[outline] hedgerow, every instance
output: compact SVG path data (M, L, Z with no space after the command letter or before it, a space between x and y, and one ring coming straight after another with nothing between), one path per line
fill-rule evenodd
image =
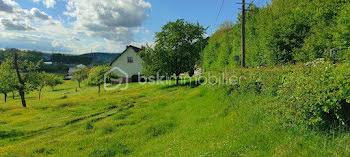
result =
M281 116L291 122L306 124L313 127L325 128L329 128L333 126L349 126L350 122L350 68L349 64L335 66L330 64L319 64L317 65L301 66L293 70L293 72L286 75L282 81L282 85L279 90L278 97L280 101L278 109Z
M329 129L335 126L345 127L350 125L350 64L335 65L328 63L316 62L314 63L272 68L258 68L238 69L228 73L227 75L233 76L239 80L233 83L223 85L231 91L229 92L238 92L242 94L249 92L253 92L257 94L263 94L275 97L276 98L274 102L269 102L267 107L271 113L279 118L284 120L285 124L306 125L313 128L325 129Z

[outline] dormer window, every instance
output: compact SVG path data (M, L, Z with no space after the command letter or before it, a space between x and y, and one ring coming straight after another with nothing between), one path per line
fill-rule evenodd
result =
M133 63L133 57L128 57L128 61L127 59L128 63Z

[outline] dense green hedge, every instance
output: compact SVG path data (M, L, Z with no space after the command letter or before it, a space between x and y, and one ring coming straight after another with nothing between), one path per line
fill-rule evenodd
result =
M310 62L312 63L292 66L277 67L271 68L259 68L237 69L232 72L225 73L229 77L233 76L239 80L224 85L229 91L242 93L253 92L257 94L264 94L275 97L276 101L267 106L273 114L280 118L285 120L286 124L306 125L314 128L329 129L335 126L347 127L350 126L350 64L337 65L321 62ZM219 76L218 71L210 74Z
M349 60L350 56L350 1L340 0L272 0L272 2L262 9L255 6L251 6L247 14L246 39L247 52L246 53L247 65L251 67L283 65L291 63L312 61L318 58L322 58L329 59L329 54L331 49L335 49L339 50L337 61ZM236 23L225 22L221 28L210 37L209 45L205 48L203 58L203 69L209 71L230 69L241 64L235 61L234 56L241 56L241 30L240 17Z
M323 128L327 128L332 126L350 126L350 68L349 64L334 66L330 64L315 64L296 68L293 72L286 75L282 81L282 85L279 91L279 97L281 101L278 108L285 119L299 123L303 123L311 126L315 126Z

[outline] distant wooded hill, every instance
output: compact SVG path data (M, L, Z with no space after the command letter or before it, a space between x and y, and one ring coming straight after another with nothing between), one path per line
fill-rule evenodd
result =
M97 52L95 53L89 53L81 55L79 56L90 58L92 59L92 63L90 64L96 65L107 64L111 62L117 57L121 54L119 53L103 53Z
M62 64L74 64L95 65L99 65L108 64L112 61L118 56L121 54L119 53L102 53L98 52L94 53L90 53L79 55L72 55L53 53L53 54L36 51L23 51L23 56L28 60L33 61L37 61L42 60L46 62L50 62ZM11 56L11 54L5 50L1 50L0 53L0 61L4 61L7 57Z

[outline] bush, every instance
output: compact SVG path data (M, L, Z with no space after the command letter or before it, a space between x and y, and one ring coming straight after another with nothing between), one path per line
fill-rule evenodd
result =
M284 118L289 121L299 123L306 124L310 126L324 129L328 129L332 126L336 125L343 126L349 126L350 122L350 68L349 64L338 66L339 67L329 64L317 64L319 65L301 66L288 75L283 81L283 85L279 92L278 97L280 98L281 102L278 107L279 111Z
M335 126L345 127L350 126L350 64L338 65L317 61L306 64L272 68L259 68L237 69L234 72L228 73L228 76L234 76L237 78L237 82L230 84L224 84L225 88L229 89L228 93L237 92L243 94L250 92L258 94L270 95L276 97L276 101L268 106L270 111L278 117L284 120L288 124L306 125L313 128L326 129L330 129ZM220 75L217 73L213 75Z
M235 76L233 77L237 80L232 83L225 85L227 86L233 91L242 93L251 92L267 94L277 95L277 92L281 83L283 76L291 71L289 65L288 67L282 68L281 67L269 68L262 67L258 68L238 69L237 69L232 72L227 74L228 77ZM230 80L225 80L228 81Z

